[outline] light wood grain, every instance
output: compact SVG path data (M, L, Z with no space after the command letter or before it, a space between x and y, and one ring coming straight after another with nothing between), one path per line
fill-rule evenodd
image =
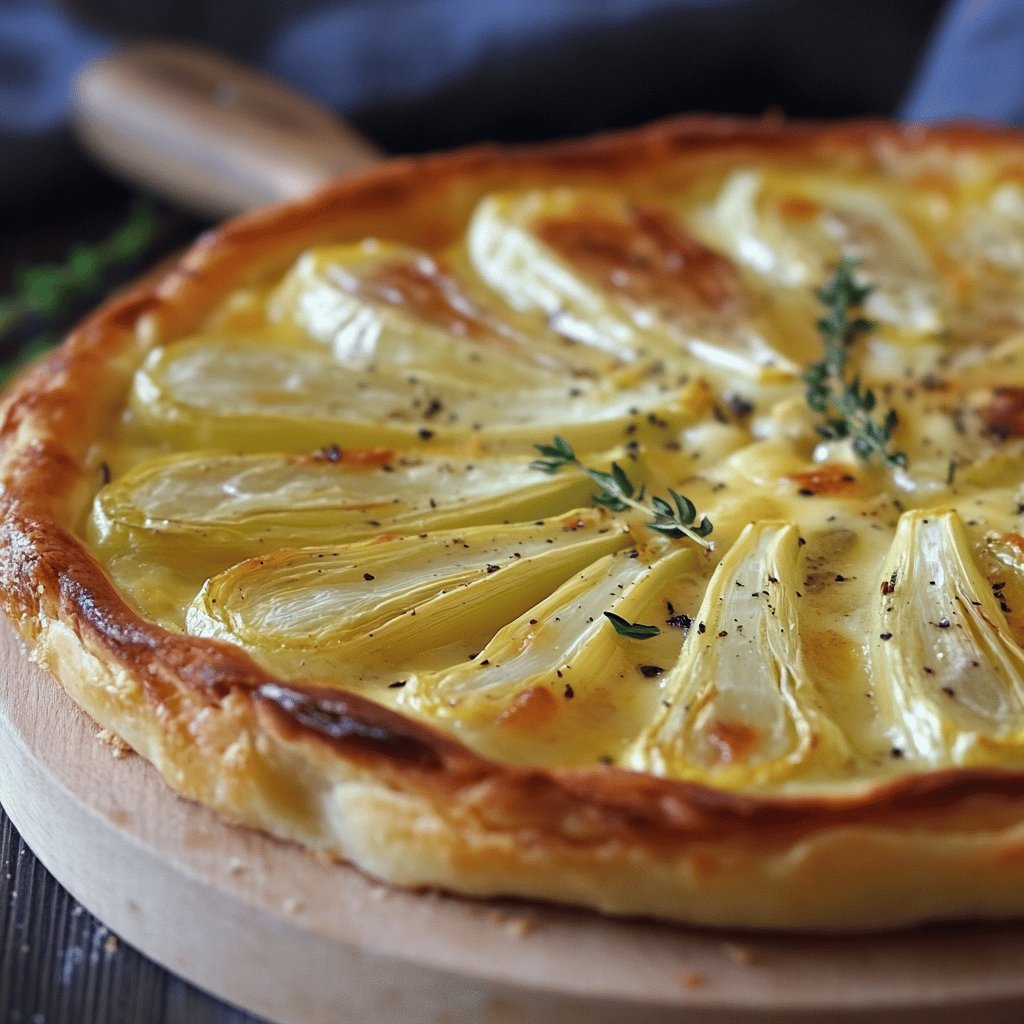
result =
M1017 925L947 928L885 936L842 938L725 935L608 918L581 911L503 902L488 903L388 889L345 866L318 863L291 846L225 824L205 809L175 797L139 757L117 758L96 738L97 728L47 675L31 664L5 621L0 629L0 800L38 857L78 899L132 945L210 991L282 1024L515 1024L628 1024L822 1021L839 1014L843 1021L1017 1022L1024 1006L1024 927Z
M330 178L377 163L383 156L376 147L325 109L287 87L238 62L200 48L171 43L136 44L86 67L77 81L73 105L75 129L86 148L109 169L189 210L217 218L261 205L303 195Z

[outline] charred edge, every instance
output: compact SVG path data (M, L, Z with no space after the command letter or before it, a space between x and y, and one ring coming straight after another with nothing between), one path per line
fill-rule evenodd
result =
M175 689L179 680L186 688L218 702L235 690L253 690L268 678L241 651L222 652L215 643L192 639L185 640L135 617L115 594L99 592L94 580L84 586L76 574L62 572L57 576L62 603L73 608L81 630L91 632L100 646L108 650L122 663L133 669L143 683L162 692Z
M130 669L156 698L163 699L179 684L217 701L236 689L251 690L269 678L241 650L225 650L216 642L180 637L140 618L126 605L101 568L68 532L51 521L41 524L26 523L8 503L0 502L0 547L7 565L0 571L1 603L17 623L25 611L37 616L49 594L56 596L61 620L73 626L88 648L104 650L117 662Z
M444 750L445 741L419 729L413 724L351 696L332 691L304 690L269 683L257 688L254 698L270 711L281 732L289 739L302 732L310 732L348 753L361 753L385 758L405 766L428 771L441 771L447 766Z

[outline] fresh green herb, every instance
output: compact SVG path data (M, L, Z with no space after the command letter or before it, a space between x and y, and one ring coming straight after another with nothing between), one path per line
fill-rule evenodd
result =
M609 621L618 635L632 639L642 640L651 638L660 634L661 630L658 626L638 623L631 623L623 617L605 610L604 615Z
M579 462L571 445L563 437L555 436L551 444L539 444L534 446L543 457L531 463L531 467L549 474L556 473L566 466L573 466L602 489L594 498L595 503L613 512L620 512L633 508L651 517L646 524L649 529L672 538L687 538L708 549L712 546L704 538L714 530L711 521L705 516L694 526L697 510L689 499L669 489L670 501L660 497L653 497L649 504L645 504L645 487L636 487L622 467L613 462L608 472L587 467Z
M59 322L84 301L102 292L111 270L137 259L144 254L155 238L159 222L153 206L140 201L133 208L127 221L106 238L94 244L72 246L63 262L16 267L14 274L14 289L11 294L0 298L0 344L7 342L10 336L27 321L39 318L50 322L45 330L38 330L21 347L18 363L23 364L59 340ZM8 373L17 366L5 368Z
M808 368L803 378L807 386L806 399L809 406L825 418L818 428L819 433L828 440L850 438L854 452L867 462L876 454L891 466L906 466L906 453L889 449L893 432L898 424L898 414L891 408L880 421L871 416L877 404L874 392L862 385L859 375L848 376L849 351L859 337L877 325L857 312L874 289L874 285L858 283L854 276L858 261L847 256L840 264L834 274L816 294L828 312L817 323L824 345L824 358Z

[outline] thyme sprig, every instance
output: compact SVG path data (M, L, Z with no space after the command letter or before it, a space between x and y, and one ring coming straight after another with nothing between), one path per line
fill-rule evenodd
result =
M880 421L872 415L878 403L874 391L863 386L859 374L849 375L849 352L860 336L875 328L875 323L857 312L874 290L874 285L858 283L854 276L859 260L848 257L843 259L833 275L815 294L826 309L826 314L816 322L824 347L824 358L809 367L802 378L807 385L806 400L809 406L825 418L817 430L827 440L850 438L854 453L866 461L877 455L890 466L906 466L907 458L905 452L889 450L892 435L898 423L898 414L891 408Z
M621 512L631 508L644 513L651 518L645 523L649 529L672 538L688 538L708 550L712 545L704 539L714 530L711 521L704 515L696 526L697 509L690 500L672 489L668 491L671 501L655 496L645 503L645 486L637 487L618 463L612 463L609 472L587 467L580 462L570 444L563 438L556 435L551 444L538 444L533 446L543 457L532 462L531 467L551 475L568 466L574 467L602 489L594 498L595 503L613 512Z

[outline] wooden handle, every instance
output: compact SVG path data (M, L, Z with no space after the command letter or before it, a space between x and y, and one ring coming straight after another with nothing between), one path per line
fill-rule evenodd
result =
M332 177L380 162L383 153L328 111L294 91L233 60L199 48L169 43L136 44L87 67L78 78L73 107L75 129L84 146L112 171L204 216L220 217L279 200L301 196Z

